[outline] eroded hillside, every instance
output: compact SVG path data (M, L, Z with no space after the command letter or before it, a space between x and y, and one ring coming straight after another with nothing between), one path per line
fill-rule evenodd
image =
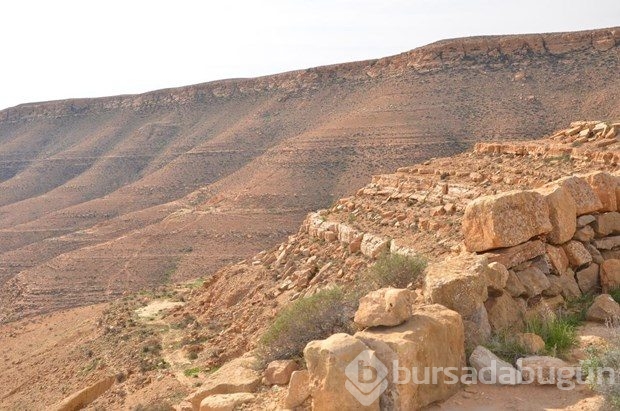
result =
M109 300L127 291L207 274L227 263L247 257L294 232L308 211L326 206L365 183L371 174L384 173L401 166L460 152L478 141L534 138L577 118L611 118L620 115L618 28L576 33L475 38L444 41L384 59L316 68L254 79L229 80L132 96L28 104L0 111L0 321L63 308Z

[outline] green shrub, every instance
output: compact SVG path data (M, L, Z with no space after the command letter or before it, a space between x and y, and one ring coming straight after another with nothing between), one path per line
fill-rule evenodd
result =
M615 345L603 351L592 349L587 350L588 358L582 362L582 370L587 376L588 383L593 390L603 395L607 403L614 409L620 409L620 346L617 341ZM605 368L613 370L613 375L609 375L605 373L600 373L596 370L601 370Z
M273 323L262 337L260 341L260 351L262 359L266 362L278 359L300 358L303 354L303 350L308 342L315 340L324 339L335 333L342 332L354 332L352 318L357 307L357 296L352 293L347 294L341 289L336 287L320 291L314 295L296 300L282 310Z
M408 256L391 253L384 253L367 272L362 279L361 290L368 291L374 290L386 287L405 288L410 284L415 284L419 282L427 265L427 260L420 256Z
M530 352L517 341L514 335L507 333L494 334L484 346L502 359L512 364L515 364L516 360L533 353Z
M576 345L577 340L576 335L576 327L573 319L558 314L556 318L539 319L539 318L528 321L526 325L526 331L537 334L544 340L546 352L550 355L557 356L561 356L571 348Z
M587 293L577 298L571 299L567 301L566 310L560 313L566 321L570 322L575 327L583 323L586 319L586 315L587 311L592 304L594 299L595 295L590 293Z
M614 288L609 291L610 296L617 302L620 303L620 287L616 287L618 288Z
M184 375L187 377L190 377L197 378L199 374L201 371L200 367L196 367L192 368L186 369L184 371Z

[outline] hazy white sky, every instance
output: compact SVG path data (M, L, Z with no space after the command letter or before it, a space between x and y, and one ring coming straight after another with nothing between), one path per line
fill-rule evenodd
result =
M160 1L154 0L6 0L0 10L0 109L27 102L76 97L89 97L142 92L160 88L186 85L224 78L249 77L334 63L380 57L398 53L444 38L477 35L580 30L620 25L620 0L368 0L299 0Z

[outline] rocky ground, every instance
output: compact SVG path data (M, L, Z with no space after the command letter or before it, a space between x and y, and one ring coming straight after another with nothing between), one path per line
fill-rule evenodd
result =
M394 56L377 60L323 67L255 79L229 80L132 96L26 104L0 111L0 322L113 299L125 293L196 277L251 256L294 233L308 211L327 207L366 183L372 174L391 173L397 167L455 154L481 141L536 138L576 118L604 118L618 116L619 29L614 28L579 33L489 37L444 41ZM389 178L432 183L436 166L455 173L450 180L471 182L452 164L436 162L429 168L423 165ZM519 157L508 166L495 169L507 178L497 189L510 186L510 178L525 185L535 170L522 169ZM387 198L369 186L362 201L379 206ZM487 176L477 158L461 157L474 172ZM431 254L449 248L447 244L422 243L423 252ZM557 174L573 167L552 163L539 169ZM490 191L484 185L496 184L480 180L475 190ZM422 215L421 227L439 220ZM341 210L331 210L342 218L357 218ZM382 212L389 213L393 202L400 207L401 201L389 201ZM392 187L392 183L377 181L378 186ZM358 224L366 224L364 214Z

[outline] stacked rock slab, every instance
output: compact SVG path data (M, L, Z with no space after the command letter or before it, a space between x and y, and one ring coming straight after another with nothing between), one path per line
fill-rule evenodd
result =
M585 293L599 292L603 288L605 292L620 286L620 216L616 194L620 185L620 178L614 174L598 171L587 174L565 177L533 191L514 191L475 199L467 205L462 224L466 250L503 265L509 273L504 290L495 290L492 295L480 287L469 300L478 302L483 300L491 328L495 330L507 328L520 323L528 308L538 301L551 307ZM445 301L448 306L460 312L466 319L473 314L471 307L457 306L463 295L446 289L447 295L454 295L454 302L450 305L448 296L440 297L440 291L431 289L441 275L429 268L426 295L433 302ZM451 272L450 268L445 264L441 268L444 272ZM443 281L458 275L448 273ZM471 274L464 270L462 276L467 278ZM470 283L479 285L481 279Z

